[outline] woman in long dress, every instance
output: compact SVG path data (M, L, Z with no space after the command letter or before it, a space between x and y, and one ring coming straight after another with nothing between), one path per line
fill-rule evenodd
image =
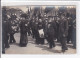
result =
M27 34L28 30L28 25L27 20L24 20L26 19L22 17L22 20L20 24L20 46L26 46L28 42Z

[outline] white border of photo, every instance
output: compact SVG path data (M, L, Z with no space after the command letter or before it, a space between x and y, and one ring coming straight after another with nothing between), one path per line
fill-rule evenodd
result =
M80 1L80 0L1 0L4 1Z
M76 1L77 2L71 1L45 1L47 2L43 1L44 2L38 1L40 2L36 1L35 2L33 1L21 1L23 2L17 1L14 2L8 1L4 2L1 2L1 6L12 6L25 5L76 5L76 35L77 45L77 49L75 50L77 50L76 54L55 54L51 55L53 54L49 55L45 54L47 55L43 54L44 55L39 54L41 55L37 54L32 55L30 54L2 54L1 57L3 58L7 57L5 58L35 58L33 57L38 58L52 58L50 57L55 58L62 58L60 57L64 58L66 57L69 58L73 57L71 58L79 57L80 51L80 39L79 41L80 37L79 35L80 33L80 12L79 14L80 10L80 2Z

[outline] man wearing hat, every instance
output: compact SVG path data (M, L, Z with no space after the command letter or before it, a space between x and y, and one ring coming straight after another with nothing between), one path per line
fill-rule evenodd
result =
M7 12L6 7L3 7L2 10L2 53L5 53L5 48L9 48L10 47L8 42L9 38L9 36L10 30L9 32L10 28L10 22L8 20Z
M21 15L22 19L20 23L20 46L22 47L27 45L28 41L27 33L28 31L28 21L25 19L25 15L23 14ZM27 17L27 16L26 15L26 17Z
M9 29L10 31L10 26L7 15L4 15L2 21L2 53L5 53L5 48L9 48L10 47L8 42L9 38L9 33L10 33Z
M47 26L47 33L46 31L47 35L47 38L49 45L50 50L51 48L55 47L55 42L54 41L55 35L55 31L56 25L54 21L52 16L49 16L49 20Z
M16 15L13 14L13 16L12 14L10 20L9 18L10 22L10 29L11 27L10 32L10 43L15 43L16 42L14 37L15 31L15 22L14 22L16 19L17 18Z
M59 39L62 46L62 52L65 52L65 50L68 50L66 43L67 38L68 34L68 23L67 18L63 15L62 14L60 18L59 29L59 38L61 39Z

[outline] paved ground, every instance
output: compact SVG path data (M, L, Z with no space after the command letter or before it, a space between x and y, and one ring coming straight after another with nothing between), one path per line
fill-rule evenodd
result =
M63 54L61 51L61 47L59 42L58 44L56 41L56 47L52 49L48 49L48 44L45 44L47 43L45 39L45 43L44 45L36 45L34 41L36 40L32 39L32 37L30 36L27 38L29 39L28 44L26 47L21 47L19 46L20 34L18 33L15 34L16 43L12 44L10 44L10 48L6 49L6 54ZM75 54L76 53L76 49L73 49L71 44L68 44L68 52L67 50L64 54Z

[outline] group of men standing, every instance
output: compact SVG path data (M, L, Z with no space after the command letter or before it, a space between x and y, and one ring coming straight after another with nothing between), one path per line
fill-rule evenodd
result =
M67 17L67 16L63 14L61 15L56 17L57 19L56 18L55 20L55 16L41 17L42 16L38 17L39 16L33 17L30 19L22 15L21 14L20 24L19 22L20 34L20 44L18 44L22 47L27 45L28 41L28 36L26 35L31 35L34 39L35 37L35 43L39 45L40 43L41 45L45 44L45 39L46 39L49 45L49 47L50 49L56 46L55 41L56 39L57 41L57 42L61 43L62 52L65 52L65 50L68 50L67 43L71 42L72 43L74 48L76 48L76 20L71 17ZM10 23L14 20L16 20L17 17L14 18L13 16L15 15L10 16L12 17L8 19L7 16L8 15L2 14L4 15L2 21L2 53L5 53L5 48L9 48L9 46L10 48L9 43L14 43L16 42L14 37L15 31L11 28L14 28L14 24ZM10 41L7 40L11 39L10 40Z
M26 38L27 35L26 34L30 35L35 39L35 43L39 45L40 43L41 45L45 44L45 39L46 39L49 45L49 47L50 49L56 46L55 41L56 39L57 41L57 42L61 43L62 48L62 52L65 52L65 50L68 50L67 43L71 43L70 42L72 43L74 48L76 48L76 20L75 20L70 17L65 16L67 15L62 14L61 16L57 16L57 18L56 20L55 18L56 16L40 17L42 16L37 17L39 16L34 17L30 20L27 18L21 17L25 19L24 20L22 18L22 21L24 21L23 26L22 24L22 27L20 23L21 28L20 29L21 33L23 29L23 32L25 32L20 34L25 34L22 36L24 36L21 41L23 41L25 37L25 42L27 40L26 46L28 42L27 36Z
M52 48L55 47L55 40L57 40L57 42L60 42L62 46L62 51L64 52L65 50L68 50L67 45L65 45L71 41L73 43L74 42L74 40L71 40L75 38L75 41L76 41L76 28L74 28L74 24L73 25L70 24L72 28L69 28L69 20L70 20L70 18L68 18L63 15L61 15L60 17L57 17L57 20L54 19L54 17L50 16L46 18L42 19L40 18L39 21L36 21L36 19L33 19L33 21L31 22L32 24L31 28L32 28L32 33L33 33L33 35L35 38L36 39L36 44L44 44L44 39L46 39L49 44L49 48ZM43 29L44 33L42 33L43 34L42 37L40 36L39 30ZM71 33L73 30L75 30L75 32ZM72 36L75 35L75 37ZM71 31L69 32L69 30ZM71 34L71 36L69 34ZM74 47L76 47L76 45ZM69 29L72 29L72 30ZM72 34L75 33L75 34ZM76 21L74 20L74 21ZM44 37L43 36L44 35ZM75 43L76 44L76 42ZM69 36L68 35L69 35ZM69 40L68 40L69 39ZM73 44L74 45L74 44Z

